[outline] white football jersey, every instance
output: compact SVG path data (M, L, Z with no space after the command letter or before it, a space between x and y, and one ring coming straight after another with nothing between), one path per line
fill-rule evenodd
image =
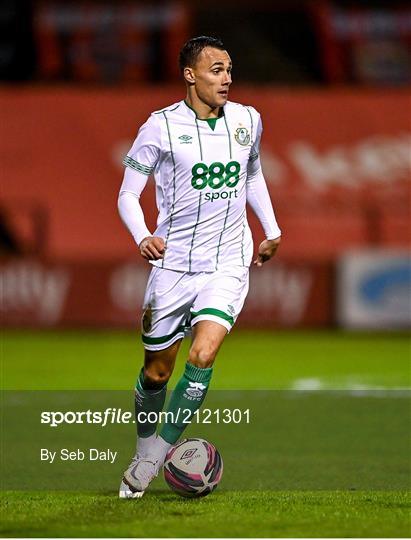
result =
M225 266L250 266L253 249L251 233L246 217L246 184L248 163L258 158L262 127L259 113L252 107L230 102L224 106L224 113L220 118L212 120L200 120L184 100L164 109L153 113L140 129L133 145L124 161L125 165L145 175L154 174L158 212L157 227L153 235L165 239L166 249L163 260L151 261L155 266L187 272L214 271Z

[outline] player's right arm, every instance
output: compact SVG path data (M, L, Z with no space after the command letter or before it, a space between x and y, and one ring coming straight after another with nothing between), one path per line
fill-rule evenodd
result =
M122 220L132 235L140 250L142 257L148 260L157 260L163 258L165 246L162 238L152 236L146 225L143 212L140 203L140 196L146 185L149 176L153 171L158 161L160 155L161 141L160 127L154 115L152 115L140 129L131 149L124 160L126 167L118 199L118 208Z

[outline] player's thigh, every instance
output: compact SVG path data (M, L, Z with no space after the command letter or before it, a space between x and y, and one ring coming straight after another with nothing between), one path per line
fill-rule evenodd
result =
M161 352L171 347L170 351L174 351L173 344L179 341L184 337L186 328L189 324L190 311L195 295L191 288L187 284L187 276L183 273L155 267L151 272L144 297L142 324L142 339L145 350L152 352ZM170 355L162 354L167 357Z
M230 332L242 309L249 287L249 270L245 267L234 267L211 273L204 281L203 285L197 295L191 309L191 324L194 328L199 322L206 321L210 321L219 324L226 328L227 332Z

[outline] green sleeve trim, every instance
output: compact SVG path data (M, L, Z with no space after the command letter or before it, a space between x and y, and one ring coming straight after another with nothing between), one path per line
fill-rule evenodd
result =
M155 167L151 167L141 164L129 156L126 156L123 161L123 164L141 173L146 175L150 175L153 171Z
M202 315L207 314L213 315L221 318L224 320L228 321L231 325L234 325L234 321L233 317L222 311L214 308L205 308L197 312L192 312L192 319L193 319L198 316Z
M155 337L150 337L143 335L142 334L142 339L143 343L148 344L153 344L151 345L165 343L175 336L180 333L184 333L185 327L183 326L179 326L174 332L170 334L165 336Z

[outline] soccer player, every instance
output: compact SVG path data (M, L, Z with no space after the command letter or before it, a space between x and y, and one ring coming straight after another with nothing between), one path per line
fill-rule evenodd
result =
M212 376L214 360L226 334L230 331L242 308L248 289L248 277L253 251L251 232L247 221L246 206L247 201L262 224L266 238L259 246L254 264L259 267L274 255L280 242L281 233L276 221L260 163L259 153L262 125L259 113L252 107L228 101L232 64L229 54L220 40L203 36L190 39L180 51L179 62L187 91L185 99L152 114L140 128L137 137L124 161L126 167L118 202L121 217L139 247L141 256L153 265L144 297L142 324L142 339L145 351L144 365L137 380L135 395L135 408L137 423L137 452L123 476L120 488L120 497L140 497L163 465L167 451L180 437L186 425L187 409L193 415L203 402ZM192 327L192 341L185 369L171 396L167 410L170 414L157 435L157 419L164 406L167 382L172 374L177 354L186 329ZM139 200L148 178L153 172L155 181L158 216L156 229L152 234L147 228Z

